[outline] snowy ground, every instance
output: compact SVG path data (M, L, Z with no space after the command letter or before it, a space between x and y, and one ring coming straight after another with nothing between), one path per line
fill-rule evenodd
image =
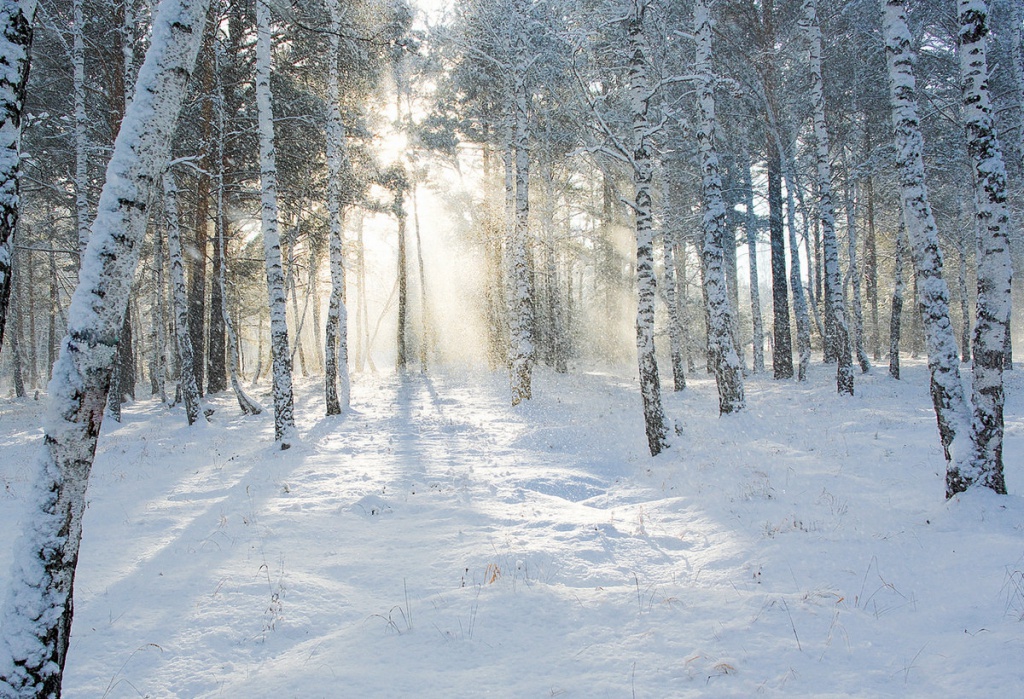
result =
M318 382L299 383L300 444L285 453L273 450L270 417L242 418L228 395L218 397L214 424L190 431L179 410L167 412L147 399L126 408L124 424L106 423L90 488L64 697L619 697L884 696L957 697L1022 696L1024 677L1024 371L1008 375L1007 497L976 493L945 503L942 464L923 364L911 364L897 383L880 370L859 379L854 399L836 397L828 367L814 367L809 385L750 378L747 414L718 419L713 383L701 376L683 394L666 394L667 413L678 424L672 450L656 459L646 457L637 390L630 380L606 374L560 376L538 371L533 402L518 411L507 406L502 375L361 376L354 389L354 412L343 418L321 418ZM0 573L5 579L32 456L39 447L39 401L0 400Z

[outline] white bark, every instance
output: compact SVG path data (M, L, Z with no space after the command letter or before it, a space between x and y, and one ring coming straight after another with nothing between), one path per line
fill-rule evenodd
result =
M849 307L852 308L852 348L862 372L867 373L870 369L870 361L865 350L863 322L863 309L861 287L861 274L857 252L857 244L859 239L857 203L858 194L856 184L853 180L853 176L847 164L847 180L845 201L848 248L848 258L847 277L850 287Z
M342 171L346 160L345 137L340 110L340 82L338 64L340 57L341 9L338 0L331 0L329 4L331 15L331 61L328 78L328 110L326 132L326 158L328 167L327 200L330 234L329 256L330 260L331 291L325 330L325 394L327 415L339 414L349 409L351 392L348 364L348 315L345 297L346 274L343 251L344 213L342 203Z
M663 277L664 292L669 318L669 332L674 391L683 391L686 385L684 364L683 335L680 298L682 279L676 264L675 252L677 231L666 229L663 234L663 250L665 271Z
M656 283L653 266L653 239L652 184L654 164L651 141L652 129L648 114L651 93L648 76L646 39L644 22L649 0L632 0L627 21L629 60L629 88L632 131L635 232L636 236L636 270L638 293L636 336L639 377L648 444L651 455L656 456L668 446L654 336L654 324L656 293Z
M75 206L77 235L80 255L85 249L89 235L88 172L87 129L85 102L85 64L83 0L73 0L72 46L74 107L75 173Z
M82 266L81 277L68 313L68 330L49 385L48 411L37 476L28 499L25 531L16 546L11 585L3 610L0 655L0 697L58 697L72 620L72 590L79 549L86 490L104 410L113 361L148 218L148 204L166 164L175 123L198 49L209 0L163 0L154 23L151 44L138 78L139 91L118 133Z
M533 288L529 250L530 238L529 224L530 142L530 123L531 97L527 83L527 72L531 57L528 53L524 18L521 10L519 30L514 44L515 58L512 80L513 85L512 96L513 104L515 185L514 218L508 249L508 258L510 280L508 297L510 346L509 353L510 384L512 405L516 405L532 397L532 371L535 358L535 346L533 334Z
M816 16L816 0L803 0L803 14L800 21L808 47L808 59L811 82L809 89L813 110L813 127L817 168L818 213L820 218L822 237L822 250L824 261L824 300L831 323L833 337L828 337L830 324L826 322L826 343L830 342L837 359L837 393L853 395L854 389L854 380L847 322L843 302L835 224L835 215L832 197L831 170L829 155L829 139L825 119L825 109L821 65L821 33Z
M908 27L904 0L880 0L883 16L883 30L888 71L902 209L916 272L917 298L925 333L931 382L931 392L940 436L949 469L954 469L968 451L961 446L969 434L969 413L960 377L956 343L949 315L949 291L942 274L943 264L938 235L925 184L923 149L915 94L916 84L913 69L916 60Z
M694 11L696 50L695 68L698 98L698 116L697 135L701 169L704 206L703 223L704 237L702 256L705 292L708 307L709 345L719 393L720 413L725 414L743 410L745 403L741 363L733 343L729 303L723 264L724 257L720 242L720 232L727 224L715 141L716 121L714 87L715 81L712 65L712 23L706 0L696 0Z
M811 357L810 320L807 297L803 284L795 215L796 209L794 193L798 190L794 169L794 159L787 150L783 151L780 138L779 148L783 159L783 177L786 184L786 207L788 238L790 250L789 263L789 279L793 302L793 311L796 327L798 366L798 381L806 380Z
M199 420L201 407L198 386L194 368L195 356L187 325L188 308L179 219L177 207L177 189L173 173L168 171L163 174L164 205L172 290L172 302L174 311L179 373L179 385L185 408L187 422L190 426Z
M166 301L164 283L164 263L165 255L163 245L163 237L158 226L154 233L154 275L155 291L154 306L152 310L154 343L152 369L158 394L162 403L167 404L166 386L167 368L167 350L165 315Z
M286 299L280 242L276 160L274 145L274 129L270 80L271 70L271 42L270 9L263 0L256 0L257 33L256 92L258 117L261 181L261 216L266 264L268 296L270 313L273 387L275 418L275 439L282 449L288 449L295 438L291 365L286 317Z
M1011 306L1011 261L1009 243L1009 219L1006 196L1006 175L1001 148L996 135L988 86L986 44L988 11L984 0L959 0L959 54L964 113L968 149L973 161L975 177L977 260L977 296L973 359L972 403L974 408L972 426L972 453L970 463L961 463L947 473L947 495L952 495L974 484L984 485L1000 493L1006 493L1002 459L1004 390L1003 383L1004 353L1009 326Z

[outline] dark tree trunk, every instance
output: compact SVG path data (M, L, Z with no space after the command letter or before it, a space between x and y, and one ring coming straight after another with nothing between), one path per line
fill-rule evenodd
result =
M908 254L904 228L901 223L897 239L893 293L891 308L889 354L889 372L891 377L900 380L900 349L902 314L905 290L904 271L904 262Z
M770 136L768 140L768 188L773 304L773 370L775 379L785 379L792 378L794 374L785 245L785 233L783 219L782 171L781 155L778 150L774 137Z
M32 27L36 6L35 2L20 3L13 0L4 0L3 11L0 15L0 35L5 48L4 70L0 76L0 161L4 163L0 167L0 349L2 347L12 285L14 235L20 212L19 183L20 179L20 144L23 110L30 64L30 53L33 35Z
M214 235L212 240L213 246L212 270L213 280L210 291L208 355L207 362L208 369L207 384L208 393L218 393L227 389L226 344L226 337L224 319L224 306L225 302L220 285L217 281L220 277L222 264L225 255L221 248L221 235Z
M870 311L871 325L871 341L870 345L874 361L880 361L881 355L881 345L879 321L877 242L875 222L875 200L873 182L873 177L869 174L866 179L867 219L867 228L864 242L863 263L863 270L866 299Z

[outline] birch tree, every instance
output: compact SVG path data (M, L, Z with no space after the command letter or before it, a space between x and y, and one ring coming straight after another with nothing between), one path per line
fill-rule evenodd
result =
M37 4L36 0L0 0L0 54L3 58L0 74L0 348L2 348L12 286L14 236L20 213L20 173L22 117L30 64L30 55L33 33L32 25Z
M279 228L279 215L277 193L277 173L274 143L274 129L270 80L271 70L271 32L269 7L264 0L256 0L257 37L256 94L258 116L261 190L261 216L266 266L267 285L270 314L273 389L275 420L275 441L279 443L281 449L288 449L295 438L291 365L286 317L286 300Z
M79 254L83 252L88 242L89 227L88 177L87 126L86 106L84 28L83 0L73 0L72 36L73 87L74 97L75 183L75 204L76 224Z
M48 410L36 476L28 499L24 531L16 546L10 586L2 612L3 637L0 643L0 695L7 697L59 697L72 621L72 592L86 502L85 493L101 426L114 356L148 217L148 204L168 159L171 138L188 79L193 68L208 7L208 0L162 0L153 26L150 48L139 72L137 93L119 131L83 260L81 278L68 312L68 330L49 385Z
M651 191L654 165L650 140L651 126L648 115L651 90L649 85L644 21L650 0L631 0L627 22L630 111L632 119L632 153L634 196L638 298L636 328L637 350L640 384L648 446L652 456L657 455L668 446L654 338L654 319L656 295L653 252L654 245Z
M185 407L186 418L189 425L196 423L200 415L200 397L195 368L195 353L188 327L188 309L187 294L177 202L177 188L173 173L169 170L163 173L164 206L171 280L172 295L175 323L175 335L178 359L179 387Z
M829 154L829 138L825 120L825 109L821 65L821 33L816 14L816 0L804 0L800 23L808 46L808 61L810 76L809 90L813 111L813 128L816 163L816 184L824 263L824 292L827 315L831 322L826 322L826 333L831 327L834 337L825 339L837 359L837 391L841 394L854 395L854 379L848 329L842 295L838 248L835 227L835 214L832 196L831 169ZM831 353L826 349L826 357Z
M993 122L993 112L989 93L986 42L988 31L988 10L985 0L958 0L959 36L959 56L967 146L974 168L977 253L977 296L973 356L972 406L972 463L960 465L947 475L947 495L953 495L976 483L1002 493L1006 492L1002 459L1004 390L1003 385L1004 354L1009 327L1011 304L1011 266L1005 168L1002 153Z
M515 0L513 12L515 34L512 39L511 96L512 153L514 160L514 210L508 246L508 270L509 365L512 406L532 397L532 370L535 360L533 304L534 293L529 252L530 174L530 141L531 137L530 120L532 97L528 79L528 72L533 59L528 49L527 33L528 29L526 0Z
M742 372L739 356L733 344L731 314L723 267L724 259L720 241L720 231L727 225L715 141L716 121L714 88L715 80L712 65L712 23L707 0L696 0L694 8L694 32L696 44L696 57L694 69L696 75L698 116L697 136L702 178L704 209L703 219L704 237L702 253L704 284L708 308L709 346L719 394L720 414L726 414L744 409L745 402Z
M892 378L900 380L900 349L902 314L904 303L905 288L904 273L904 262L908 254L905 229L901 221L899 232L897 236L894 269L894 284L891 305L890 332L889 363L889 373Z
M744 142L741 157L741 166L742 185L744 192L745 220L744 219L748 257L750 301L752 324L752 373L763 373L765 369L764 356L764 335L760 296L760 286L757 256L757 217L754 207L754 198L749 150Z
M915 55L907 20L904 0L880 0L883 18L883 29L888 72L902 210L915 268L918 291L916 295L926 339L932 398L941 442L947 463L947 496L953 495L964 479L959 466L969 455L970 450L961 444L969 440L970 416L960 377L956 342L949 316L949 291L942 274L943 263L938 234L925 183L923 145L916 102Z
M339 70L341 30L341 10L338 0L330 0L329 5L331 19L330 62L328 77L328 106L326 133L326 155L328 171L327 188L327 202L330 236L329 258L330 262L331 291L325 328L325 398L327 415L339 414L348 410L350 402L350 382L348 366L348 316L345 298L346 272L344 262L342 237L344 216L342 205L342 173L346 158L344 132L340 110L340 81Z

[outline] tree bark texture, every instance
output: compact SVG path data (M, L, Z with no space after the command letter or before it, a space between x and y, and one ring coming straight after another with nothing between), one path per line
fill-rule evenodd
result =
M171 137L199 45L209 0L162 0L153 23L150 48L138 77L139 88L116 139L68 319L68 330L49 385L48 409L37 475L27 502L26 527L16 547L9 592L3 610L0 655L0 695L7 697L59 697L71 626L74 574L78 556L86 489L103 416L113 359L128 303L129 291L147 222L149 201L168 159Z

